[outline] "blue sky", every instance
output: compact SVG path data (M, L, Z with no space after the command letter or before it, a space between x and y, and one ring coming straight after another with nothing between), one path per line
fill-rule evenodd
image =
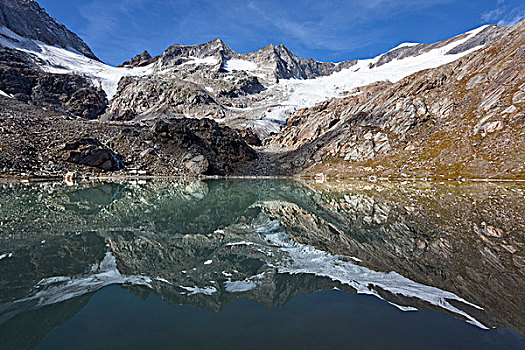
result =
M85 40L100 59L111 64L118 64L147 49L153 55L161 53L172 44L196 44L205 42L219 37L237 52L248 52L256 50L270 43L284 44L300 57L307 57L325 61L337 61L376 56L403 42L434 42L459 34L487 23L496 23L502 25L512 25L525 16L525 5L523 0L300 0L293 1L279 0L80 0L73 1L54 0L37 0L42 7Z

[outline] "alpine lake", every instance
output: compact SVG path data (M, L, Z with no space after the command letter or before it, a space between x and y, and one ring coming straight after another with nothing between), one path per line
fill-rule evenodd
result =
M525 349L525 182L392 181L364 182L355 181L229 180L216 179L199 181L149 180L68 183L0 183L0 349L409 349Z

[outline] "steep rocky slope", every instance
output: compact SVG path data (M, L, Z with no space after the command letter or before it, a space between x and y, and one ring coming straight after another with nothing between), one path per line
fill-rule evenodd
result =
M86 119L95 119L105 112L107 104L105 94L100 88L94 87L88 79L77 75L67 74L53 74L42 71L32 59L19 51L7 48L0 47L0 86L1 98L7 103L3 104L3 111L7 111L9 107L9 100L15 100L29 105L45 108L52 108L62 113L68 113Z
M97 59L86 43L51 16L33 0L0 0L0 27L5 27L23 37L40 41L50 45L57 45L63 48L76 51L92 59Z
M356 89L347 98L328 101L313 108L299 111L289 120L286 129L272 141L275 145L286 145L293 149L283 157L282 162L290 162L298 167L300 172L312 174L321 172L334 176L357 176L378 175L382 176L487 177L518 178L525 177L525 56L525 21L513 27L501 32L499 38L481 50L441 67L420 72L407 77L394 84L379 83Z

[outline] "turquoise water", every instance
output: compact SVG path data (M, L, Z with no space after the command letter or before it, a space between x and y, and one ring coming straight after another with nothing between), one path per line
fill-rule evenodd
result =
M525 346L523 236L525 230L523 194L525 186L519 184L435 183L301 183L290 181L215 180L202 182L138 182L66 184L13 184L0 187L0 349L8 349L334 349L520 349Z

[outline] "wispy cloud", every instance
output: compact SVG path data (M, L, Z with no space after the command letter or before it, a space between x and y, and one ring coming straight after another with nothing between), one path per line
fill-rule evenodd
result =
M319 1L301 0L296 2L296 8L307 8L312 15L306 17L297 17L295 11L287 11L282 8L272 6L265 2L255 1L248 1L248 7L257 13L259 17L263 19L268 27L273 27L284 36L294 39L296 43L312 49L327 50L352 50L367 46L373 41L379 40L386 34L381 29L383 18L392 18L403 14L420 11L431 7L453 2L454 0L365 0L350 1Z
M485 23L495 23L501 26L512 26L516 24L520 21L525 18L525 5L515 6L507 5L505 0L497 0L497 7L489 11L485 12L481 15L481 20Z
M171 0L85 0L85 4L80 6L80 13L86 23L77 32L98 52L105 51L100 55L113 63L118 63L145 49L156 55L171 44L197 44L220 37L235 50L243 52L253 51L271 42L284 44L300 56L332 60L360 58L378 54L398 44L402 40L412 41L421 40L421 32L433 32L428 40L438 40L472 27L446 28L440 15L450 17L448 12L463 0L332 0L328 1L310 0ZM492 0L501 2L497 8L507 6L501 0ZM500 22L502 14L494 13ZM477 12L473 18L479 18Z

